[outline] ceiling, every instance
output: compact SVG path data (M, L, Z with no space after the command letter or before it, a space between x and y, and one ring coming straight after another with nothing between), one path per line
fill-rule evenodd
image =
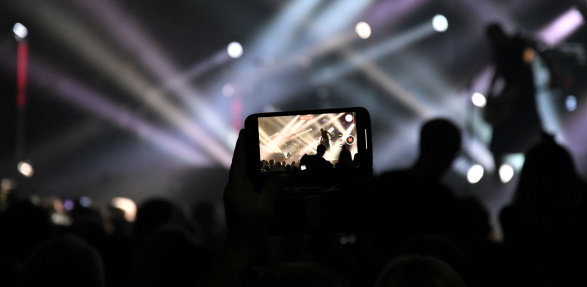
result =
M1 178L16 178L22 194L73 196L84 194L103 200L120 195L138 199L156 195L184 198L220 198L237 132L248 114L260 112L357 106L364 106L371 112L376 172L409 165L416 155L417 130L422 121L435 116L450 117L465 133L465 157L459 162L461 170L474 163L487 164L487 127L478 117L478 109L471 104L470 95L487 89L487 69L491 67L489 48L483 35L486 24L495 21L502 23L509 33L518 32L540 39L541 31L579 2L566 0L504 1L447 0L443 1L411 0L320 1L316 0L215 0L140 0L79 0L57 1L5 0L0 3L0 118ZM581 170L587 170L587 152L581 143L587 133L569 129L579 121L587 106L581 106L571 114L564 110L564 96L573 91L581 104L585 93L584 86L576 81L544 100L543 120L571 149ZM584 79L584 65L575 57L585 41L585 27L579 25L551 47L569 79ZM11 28L17 21L28 27L27 94L26 109L16 109L18 45ZM27 159L34 165L35 174L28 179L16 174L16 162ZM449 28L444 32L435 32L429 23L437 13L448 18ZM369 22L372 32L368 39L362 39L353 32L358 21ZM228 58L226 46L233 41L239 42L245 50L241 58ZM474 188L462 186L463 192L475 192Z

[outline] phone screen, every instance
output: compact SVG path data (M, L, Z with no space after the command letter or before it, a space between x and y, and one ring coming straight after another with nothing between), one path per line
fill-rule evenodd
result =
M330 164L332 168L339 167L355 167L352 162L358 151L356 117L356 112L339 112L333 113L287 115L271 116L262 116L258 118L259 152L262 172L271 172L305 170L315 168L315 164L311 167L309 163L303 159L305 155L321 155L326 165ZM343 150L349 150L342 153Z

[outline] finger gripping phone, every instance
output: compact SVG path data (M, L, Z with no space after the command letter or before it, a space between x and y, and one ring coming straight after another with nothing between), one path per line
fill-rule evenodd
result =
M372 176L372 161L371 122L369 112L364 108L358 107L263 113L252 114L245 119L245 128L249 133L247 145L247 159L249 175L260 188L270 177L280 173L287 173L292 177L291 183L286 189L290 195L320 193L345 189L349 182L363 179Z

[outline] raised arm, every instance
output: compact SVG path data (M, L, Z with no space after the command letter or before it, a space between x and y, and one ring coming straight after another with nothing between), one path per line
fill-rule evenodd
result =
M274 217L274 212L276 197L281 191L288 178L286 175L278 175L269 180L259 192L254 189L252 181L248 178L246 170L246 158L245 140L247 135L245 131L241 130L237 141L229 174L229 179L224 191L223 197L227 223L227 239L224 249L217 257L208 273L202 281L202 286L223 287L241 286L243 275L251 264L255 257L259 246L262 242Z

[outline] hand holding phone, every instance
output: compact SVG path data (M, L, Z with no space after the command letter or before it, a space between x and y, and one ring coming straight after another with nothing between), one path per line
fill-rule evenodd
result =
M223 196L227 220L228 242L238 244L248 244L255 241L264 236L266 232L273 220L276 198L289 178L287 175L280 175L272 178L263 185L260 189L256 190L247 172L246 153L245 143L248 136L246 130L241 130L235 149L229 175L229 180L225 188Z
M252 114L245 120L245 129L248 135L246 144L247 172L256 190L260 190L277 175L286 174L291 178L277 198L275 222L270 229L272 234L297 233L305 233L310 230L325 229L347 230L352 227L347 223L359 218L350 218L357 214L358 203L364 195L361 191L372 177L372 151L370 117L366 109L359 107Z

